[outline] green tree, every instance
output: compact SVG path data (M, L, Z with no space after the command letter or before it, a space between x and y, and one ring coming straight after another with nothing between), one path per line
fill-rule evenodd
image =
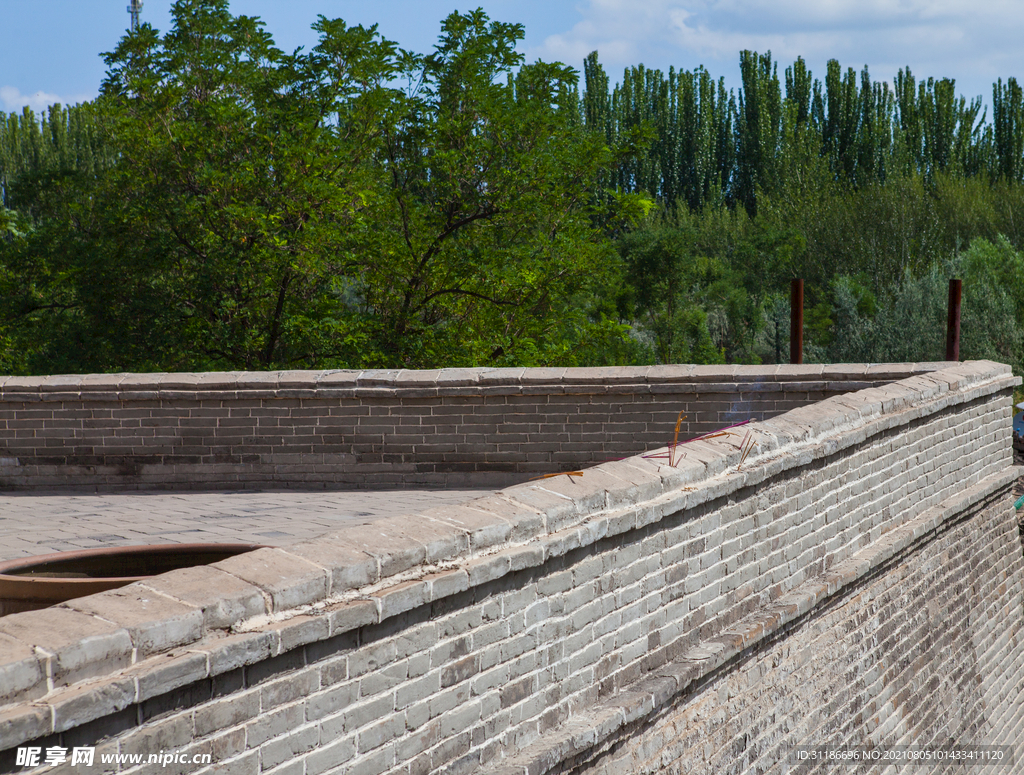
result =
M713 343L703 305L707 289L727 272L721 263L695 254L696 235L691 228L653 225L625 236L620 244L626 267L626 293L623 297L624 315L633 321L637 334L650 342L653 358L657 363L723 363L723 351Z
M383 127L380 164L387 181L368 218L375 226L361 252L375 257L364 264L356 292L372 326L372 341L381 364L414 366L486 363L532 364L556 361L592 328L585 311L569 301L607 275L616 258L599 228L603 215L592 210L594 182L614 158L604 138L579 126L575 71L560 64L524 64L515 49L524 32L522 26L490 22L481 10L447 18L437 50L424 59L401 120Z
M21 113L0 117L0 372L26 372L37 357L48 363L48 353L60 348L67 316L79 305L70 277L68 250L54 245L53 229L68 227L75 214L66 205L76 197L90 197L97 181L116 163L116 152L106 138L98 111L89 103L66 108L55 104L39 117L27 108ZM57 362L51 362L56 370L70 370Z
M1024 291L1024 257L1003 238L993 242L978 238L968 249L951 259L936 262L918 276L905 272L896 285L879 300L859 278L842 275L832 280L828 332L821 332L809 350L809 356L817 361L836 362L848 361L883 362L939 360L944 356L948 278L961 277L964 284L960 355L962 359L991 359L1011 364L1017 372L1024 366Z
M740 65L743 88L740 94L736 133L737 152L734 196L753 217L757 211L757 198L759 191L774 191L777 187L779 176L778 162L781 148L783 110L781 90L776 67L772 64L771 54L760 55L755 52L743 51L740 56Z
M227 0L178 0L172 8L173 26L165 35L144 24L107 55L108 73L96 111L115 161L88 181L68 178L31 188L41 208L30 233L3 248L3 269L37 313L19 318L33 347L26 370L194 369L305 366L416 366L549 361L567 357L586 338L621 337L622 329L580 300L607 273L614 273L616 258L601 229L628 215L626 199L600 211L592 207L596 177L615 159L608 145L579 128L575 73L563 65L524 64L516 49L523 27L489 21L481 11L448 17L437 50L425 58L401 50L370 29L320 17L316 48L287 54L277 49L259 19L229 14ZM19 137L39 138L19 123Z
M38 117L27 107L19 114L0 115L0 205L31 216L34 212L36 194L53 178L72 175L95 176L112 166L117 156L106 141L94 104L87 103L70 107L54 104Z
M1021 182L1024 178L1024 93L1015 78L1010 77L1005 85L1000 78L993 87L993 113L994 135L997 174L1010 181Z
M100 105L120 159L91 197L70 203L82 215L57 237L72 246L70 267L80 300L67 341L90 340L88 351L103 367L198 368L264 368L274 364L309 364L323 358L345 357L358 341L358 331L340 320L343 302L336 288L352 266L345 249L347 232L359 225L364 200L376 185L371 163L377 126L393 103L390 81L401 72L396 48L369 30L320 19L320 43L311 53L287 55L277 49L257 18L230 16L225 0L180 0L173 5L173 28L163 38L149 24L126 36L107 58L108 70Z

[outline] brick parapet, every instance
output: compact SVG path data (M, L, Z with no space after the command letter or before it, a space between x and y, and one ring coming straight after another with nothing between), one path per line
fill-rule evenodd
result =
M738 655L778 636L793 622L925 544L1010 485L1007 397L1017 381L1002 365L973 363L831 399L740 430L742 434L688 444L677 466L641 456L503 491L489 498L185 571L37 613L13 615L0 622L0 639L17 646L0 669L4 686L18 686L0 712L0 748L33 739L103 738L125 712L137 719L103 744L120 751L181 726L194 749L213 749L247 773L274 769L285 745L309 775L343 763L394 773L407 766L429 771L454 763L516 773L549 771L673 706L680 694ZM1020 591L1020 559L1003 573L1010 586L985 598L1013 628L1020 625ZM218 721L218 700L194 700L210 686L237 680L230 707L253 705L259 714ZM291 715L276 733L261 731L278 712ZM741 464L740 446L748 430L757 447ZM1007 656L996 648L995 664L1002 670ZM66 638L54 641L55 615ZM994 648L984 635L977 648Z
M956 770L937 761L939 754L975 746L1008 746L999 766L972 765L971 770L992 773L1013 771L1020 766L1024 730L1019 688L1024 672L1024 643L1017 613L1007 617L1005 607L1022 605L1020 540L1015 530L1006 487L991 481L995 491L930 529L922 524L923 536L879 566L872 555L861 563L871 571L851 581L841 576L839 590L820 603L822 584L809 584L779 617L796 614L781 632L738 652L735 641L723 644L720 668L699 676L686 659L644 682L645 708L628 720L623 708L616 719L618 729L596 745L577 745L565 739L535 744L527 757L530 769L515 760L496 773L549 772L550 750L574 772L602 775L680 770L697 773L786 771L827 772L837 766L860 772L889 772L883 761L810 765L794 759L798 747L891 755L908 745L933 758L930 771ZM673 690L667 679L676 679L675 701L643 712ZM718 714L706 712L715 704Z
M743 420L762 420L828 397L934 371L944 363L922 364L771 366L665 366L588 369L455 369L431 371L308 371L253 373L69 375L45 377L0 377L0 489L50 489L87 487L105 489L257 487L505 486L536 475L630 456L670 441L681 411L683 439Z

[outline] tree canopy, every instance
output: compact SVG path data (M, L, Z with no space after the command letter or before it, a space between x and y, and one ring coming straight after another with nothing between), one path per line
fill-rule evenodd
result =
M491 20L481 11L450 14L431 53L406 52L371 28L319 16L312 50L281 51L258 18L231 15L227 0L176 0L166 34L142 24L105 56L108 70L99 99L84 105L0 116L0 373L350 367L416 368L471 365L593 365L676 361L753 362L788 359L788 280L806 279L806 357L824 360L938 359L942 276L957 271L965 276L964 357L997 355L1024 372L1024 312L1017 275L1024 244L1024 96L1014 77L994 83L991 122L978 99L957 96L954 79L917 78L904 67L890 85L831 60L818 80L800 58L781 73L770 53L740 52L738 91L704 69L663 73L637 64L614 85L594 51L583 63L582 79L564 63L526 62L517 49L523 26Z
M101 173L64 163L76 184L34 179L33 230L15 235L3 252L10 285L5 324L31 332L21 356L25 367L69 370L308 367L329 365L421 367L438 364L550 362L593 336L620 335L622 327L590 317L573 299L614 267L614 250L602 234L611 212L592 196L597 175L615 159L607 144L579 128L575 72L562 64L526 63L516 49L523 27L489 20L482 11L448 16L437 48L425 57L402 50L370 29L320 17L314 26L320 43L310 52L278 50L259 19L229 14L227 0L177 0L167 35L142 24L105 57L109 72L90 119L105 138L108 159Z

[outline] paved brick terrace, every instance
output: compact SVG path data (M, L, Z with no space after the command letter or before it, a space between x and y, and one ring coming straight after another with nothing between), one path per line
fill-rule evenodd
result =
M0 560L70 550L141 544L219 542L250 542L278 546L309 539L343 526L364 524L377 518L405 514L441 505L465 501L492 492L487 490L318 491L166 492L162 491L109 494L32 493L0 495Z

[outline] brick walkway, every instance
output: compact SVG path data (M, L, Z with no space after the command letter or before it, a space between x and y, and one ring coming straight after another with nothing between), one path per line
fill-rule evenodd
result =
M240 542L283 545L311 538L346 525L364 524L376 518L408 513L441 505L461 502L492 492L488 490L393 490L385 491L330 491L326 492L258 491L203 493L187 492L159 492L116 494L0 494L0 560L60 551L111 546L165 543Z

